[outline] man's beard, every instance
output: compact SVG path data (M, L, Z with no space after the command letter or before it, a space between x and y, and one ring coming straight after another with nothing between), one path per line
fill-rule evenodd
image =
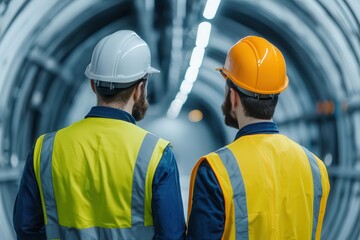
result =
M139 98L134 104L132 112L132 116L134 117L136 121L139 121L143 119L148 108L148 102L145 96L145 90L143 89Z
M239 129L238 121L237 120L235 116L232 116L235 114L231 112L231 106L230 95L230 91L228 91L225 99L222 105L222 110L223 114L225 117L224 121L226 125L234 128Z

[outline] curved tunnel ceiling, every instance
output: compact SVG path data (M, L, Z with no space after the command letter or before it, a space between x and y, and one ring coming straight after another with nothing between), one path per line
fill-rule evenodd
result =
M194 45L198 23L205 20L202 14L206 1L186 1L186 11L180 11L181 3L174 1L67 1L46 2L38 1L19 1L10 4L6 1L0 3L0 11L3 15L0 27L0 108L1 112L0 121L0 218L6 227L0 229L0 239L14 239L11 227L11 214L16 185L24 160L36 137L45 132L53 131L71 122L75 113L85 113L93 103L85 89L88 85L83 73L94 46L100 38L119 29L135 29L149 44L153 53L153 63L162 69L162 74L154 79L150 85L149 94L153 109L142 125L148 127L161 136L166 136L166 131L161 126L188 128L189 134L208 134L208 139L215 138L214 142L204 143L205 147L196 154L202 154L230 142L234 136L234 131L223 126L220 106L223 100L224 84L214 68L222 65L228 48L242 37L250 34L264 36L280 48L286 59L290 86L281 96L275 116L281 131L313 151L327 164L331 181L331 191L323 231L323 239L358 239L360 235L360 201L358 193L360 186L360 36L360 4L357 0L341 1L222 1L216 17L211 22L213 29L197 81L177 121L166 119L165 113L178 89L189 61L191 49ZM187 163L183 138L187 136L172 136L180 169L185 180L193 163ZM203 129L198 125L188 126L186 113L196 107L204 112ZM180 41L182 47L173 53L174 44ZM170 66L178 67L178 75ZM193 136L193 146L199 137Z

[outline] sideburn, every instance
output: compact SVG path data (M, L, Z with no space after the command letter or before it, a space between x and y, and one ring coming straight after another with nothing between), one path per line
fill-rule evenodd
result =
M137 101L134 104L132 112L132 116L134 117L136 121L138 121L142 120L145 116L145 114L148 108L148 102L145 96L145 83L141 89L141 94Z
M230 91L231 90L229 90L222 105L222 110L224 117L225 115L224 121L227 126L232 127L236 129L240 129L239 128L238 122L236 118L232 116L231 111L231 110Z

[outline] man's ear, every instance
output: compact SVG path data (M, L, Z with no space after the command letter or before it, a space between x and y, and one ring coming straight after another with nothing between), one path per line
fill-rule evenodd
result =
M134 90L133 98L135 102L140 98L142 89L144 82L140 82L139 85L138 83Z
M231 111L235 111L238 106L239 102L240 101L239 96L236 91L232 88L229 89L230 93L230 97L231 107Z
M94 80L90 80L90 84L92 89L95 94L96 92L95 81Z

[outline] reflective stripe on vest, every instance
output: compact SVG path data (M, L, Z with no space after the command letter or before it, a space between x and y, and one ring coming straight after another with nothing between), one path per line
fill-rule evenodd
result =
M240 171L238 162L235 157L232 151L229 148L225 147L216 152L219 156L223 163L226 169L232 186L233 192L234 206L236 227L236 239L249 239L248 230L248 219L246 199L246 193L241 171ZM305 148L303 148L306 154L309 161L312 173L314 186L313 218L312 235L311 239L315 239L317 227L320 206L320 202L322 197L322 187L320 171L315 159L313 155Z
M236 227L236 239L249 239L248 232L248 219L246 199L246 195L245 188L241 172L239 168L239 165L232 151L226 147L221 149L216 152L221 159L227 171L232 187L233 191L234 207L236 224L235 229Z
M316 160L309 150L303 147L304 150L309 160L312 172L313 179L314 185L314 193L313 214L313 218L312 235L312 239L315 239L318 221L319 212L320 208L320 203L322 196L322 187L320 170L316 162Z
M154 234L154 230L153 226L144 226L144 198L146 174L153 151L158 141L158 137L148 133L145 137L141 145L135 164L132 191L132 228L108 228L94 227L83 229L70 228L61 226L59 226L58 215L52 178L52 158L53 146L56 132L45 135L42 146L41 155L40 168L41 182L42 186L46 212L48 222L46 226L47 239L70 239L74 240L79 239L114 239L118 238L131 239L143 239L148 235L150 240Z
M48 239L53 239L60 238L60 230L58 224L58 216L54 194L54 191L52 179L52 157L53 145L56 132L48 133L44 137L42 146L40 167L41 181L43 191L44 203L46 211L48 223L45 227Z

